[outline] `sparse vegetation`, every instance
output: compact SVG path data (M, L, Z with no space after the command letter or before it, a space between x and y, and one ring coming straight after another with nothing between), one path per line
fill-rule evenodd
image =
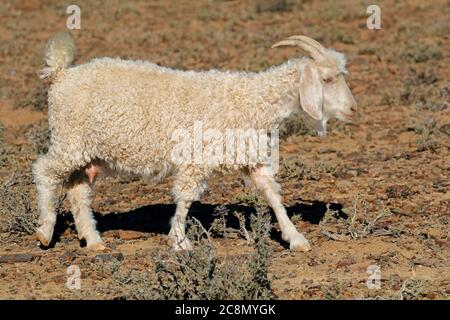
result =
M425 280L419 279L406 279L403 283L401 288L399 292L399 298L402 300L416 300L421 298L425 296L426 292L426 286L427 282Z
M30 107L36 110L43 111L47 109L47 90L46 86L41 83L36 77L34 84L34 89L27 92L26 96L22 99L17 100L16 107L21 108Z
M383 93L383 94L380 101L380 105L386 105L391 106L395 104L396 103L396 99L395 94L394 94L389 90L388 90Z
M82 28L88 32L73 32L80 49L75 65L103 56L148 60L164 66L198 70L210 69L258 71L302 55L295 49L271 50L270 45L290 34L304 34L347 54L350 75L347 81L358 103L358 114L353 122L344 126L333 121L329 122L329 135L323 139L316 138L313 121L302 110L280 126L280 181L284 191L283 201L298 228L311 242L313 250L305 254L289 251L275 222L269 245L261 246L272 251L270 260L257 253L249 212L265 202L250 191L242 191L240 173L228 178L214 176L207 182L211 187L189 215L198 219L210 234L201 231L200 246L206 246L205 250L175 255L167 244L168 222L173 211L168 182L158 186L133 178L98 179L94 189L93 207L102 235L112 252L92 253L77 239L71 214L58 214L55 248L37 249L33 235L36 218L35 190L29 169L37 154L46 151L47 123L37 121L46 115L46 87L37 78L36 72L41 66L44 41L50 36L51 28L37 28L44 20L51 27L67 18L66 4L52 0L46 2L3 0L0 4L0 17L5 30L0 33L0 124L0 131L7 134L0 136L0 299L164 299L171 294L189 297L253 297L258 289L260 298L267 296L283 299L450 299L448 278L449 206L448 158L450 133L448 68L449 46L448 0L395 2L382 6L382 30L370 30L366 28L367 1L230 1L216 0L155 3L143 0L130 2L113 0L106 7L96 0L82 3ZM372 291L365 286L367 265L379 265L382 273L381 289ZM80 266L82 274L82 290L68 290L66 267L74 264ZM140 233L140 237L132 240L122 239L117 229ZM156 275L157 260L162 284L173 291L164 292ZM384 215L374 222L376 216L388 207L393 215ZM171 288L170 271L181 285ZM200 226L193 218L189 237ZM361 195L356 205L356 218L351 220L357 193ZM229 203L214 213L210 207ZM208 282L213 284L205 292L201 292ZM4 255L20 258L5 261ZM246 208L244 213L228 208ZM255 277L256 289L249 286ZM192 271L187 266L204 268ZM176 263L192 259L182 266Z
M291 156L281 161L279 174L277 175L284 180L295 179L318 180L324 175L329 174L333 174L336 169L332 164L320 161L314 162L310 165L306 165L299 156Z
M267 202L263 198L256 194L239 194L235 196L234 200L235 202L244 204L249 206L253 206L260 207L267 206Z
M413 68L411 74L404 82L404 85L399 97L401 103L414 105L418 112L428 111L437 112L444 110L448 107L448 99L450 88L445 82L442 85L438 77L432 69L427 69L421 72L417 72Z
M442 54L437 47L421 43L419 44L415 43L409 47L403 54L403 58L407 59L411 62L419 63L426 62L430 60L434 60L442 58Z
M370 236L379 236L392 235L395 233L387 227L381 224L381 220L382 220L392 215L390 209L379 204L373 213L370 203L363 199L361 195L357 195L354 200L346 219L340 218L336 221L330 224L330 220L335 220L338 216L338 212L330 209L329 205L327 205L327 210L324 217L319 224L320 229L322 234L333 240L342 241L352 239L364 238Z
M351 35L345 32L344 32L337 30L333 30L333 31L330 35L331 41L334 42L349 44L355 44L355 41Z
M286 139L291 136L304 135L314 135L315 133L314 128L313 121L302 113L303 114L294 114L289 117L280 125L279 134L281 139Z
M21 188L16 186L14 187L5 182L0 188L0 216L6 217L4 226L3 227L4 231L12 233L32 234L35 231L37 223L37 213L34 206L31 202L28 194Z
M282 12L291 11L295 2L292 0L262 0L264 1L259 1L256 5L256 11L257 13L268 12Z
M28 142L34 152L38 154L46 153L48 149L50 137L50 133L47 119L36 124L32 125L28 132Z
M338 300L343 298L341 294L341 286L337 283L331 283L333 284L323 285L322 284L321 289L324 295L324 299L329 300Z
M439 146L439 145L434 135L436 131L436 123L434 119L430 118L415 127L415 131L417 136L416 141L417 150L419 152L428 150L435 151Z
M211 240L211 230L206 230L199 221L194 219L190 219L189 238L195 243L193 252L167 253L158 255L155 260L155 276L145 273L128 272L119 276L115 269L115 278L118 284L127 288L127 298L138 299L266 299L274 298L270 280L268 276L268 269L270 265L271 253L268 243L271 228L270 217L265 210L259 210L251 218L251 233L254 240L253 245L254 251L251 255L231 256L219 256ZM225 223L225 220L218 223Z

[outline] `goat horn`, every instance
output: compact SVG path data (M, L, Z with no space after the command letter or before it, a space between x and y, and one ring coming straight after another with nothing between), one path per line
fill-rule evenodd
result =
M324 59L325 48L316 41L312 39L305 36L292 36L285 40L283 40L273 45L271 48L282 46L295 46L299 47L315 60L320 61Z
M287 39L294 40L298 40L306 43L314 47L318 50L323 54L325 54L326 50L326 48L321 44L317 41L309 37L300 35L295 35L290 37Z

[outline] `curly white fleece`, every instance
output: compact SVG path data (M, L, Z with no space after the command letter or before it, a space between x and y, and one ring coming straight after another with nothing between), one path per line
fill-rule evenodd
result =
M243 72L222 72L215 70L198 72L173 70L147 62L105 58L95 59L88 63L68 68L75 46L67 35L58 35L49 42L46 51L47 66L41 77L53 81L48 94L49 110L48 114L51 133L51 143L48 153L40 157L32 166L38 192L40 223L37 234L42 244L48 244L51 239L55 222L54 194L57 186L70 178L66 185L80 238L86 238L88 247L96 249L104 247L96 228L90 207L90 189L89 182L80 170L89 163L96 162L115 170L133 173L147 177L161 178L170 173L175 174L173 192L177 207L170 234L175 242L175 248L189 249L190 245L184 234L184 223L190 204L199 198L206 187L205 179L215 169L243 169L253 180L269 201L277 216L285 238L291 242L291 247L302 250L309 250L309 244L288 219L279 194L279 186L265 168L240 165L207 165L193 164L175 165L171 158L174 142L171 137L175 130L182 128L192 131L195 121L201 121L204 129L263 129L270 131L299 106L298 88L301 68L309 59L292 59L281 65L259 73Z
M172 70L147 62L102 58L60 72L49 90L49 123L52 134L51 153L54 157L65 158L70 164L68 170L83 166L95 159L100 159L117 169L147 176L164 176L173 166L171 155L175 141L172 140L172 133L177 129L184 128L193 130L194 121L201 121L205 130L211 128L222 130L237 128L246 129L273 129L298 106L298 83L301 60L290 60L282 65L260 73L207 71L200 72Z

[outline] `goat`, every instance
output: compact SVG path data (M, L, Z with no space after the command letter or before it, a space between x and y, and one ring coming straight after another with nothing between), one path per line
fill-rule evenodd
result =
M55 203L55 190L60 185L65 185L79 238L85 238L88 249L101 250L106 247L97 230L90 206L91 187L100 168L114 171L130 173L159 180L170 174L174 176L172 192L176 203L176 212L172 219L169 235L175 250L188 250L192 247L185 233L185 220L192 202L198 200L206 188L206 178L216 171L240 170L247 175L271 206L278 220L284 240L289 242L291 250L306 251L311 249L310 244L289 219L281 200L279 184L275 181L274 173L266 163L240 163L231 165L220 163L177 163L172 156L174 146L173 133L180 128L192 129L199 120L205 129L225 130L242 128L268 131L276 127L293 112L301 107L319 123L320 134L326 134L326 122L333 117L347 121L356 111L356 103L344 79L346 59L344 55L331 49L326 49L318 42L305 36L293 36L272 46L297 46L310 57L291 59L279 66L260 72L181 71L159 66L150 62L100 58L81 65L70 67L74 56L75 46L71 37L65 33L57 35L48 42L45 52L46 66L42 69L41 78L51 83L48 93L48 117L51 139L47 154L39 156L32 168L38 196L39 224L36 233L39 240L45 246L51 241L56 220Z

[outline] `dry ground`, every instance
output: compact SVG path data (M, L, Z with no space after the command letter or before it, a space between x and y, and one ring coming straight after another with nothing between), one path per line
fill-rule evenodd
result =
M258 71L298 54L295 49L269 50L271 44L292 34L305 34L348 55L350 75L347 80L361 109L356 121L350 124L331 122L329 136L324 139L316 137L304 115L290 121L281 144L282 166L279 178L284 190L284 200L299 229L312 241L313 251L306 253L291 253L280 237L276 224L269 243L272 257L269 275L274 297L285 299L349 298L448 299L450 292L449 246L449 151L450 113L448 105L449 83L449 23L450 5L448 1L381 1L382 30L366 29L367 1L179 1L107 1L77 1L82 11L82 29L73 32L79 50L77 64L95 57L107 56L150 60L159 64L182 69L234 69ZM36 74L41 65L43 46L50 35L65 29L65 1L4 1L0 5L0 182L0 298L55 299L139 297L139 282L130 288L118 273L153 273L155 257L171 249L166 243L169 219L173 212L170 195L170 179L159 185L147 184L139 180L123 178L101 180L96 186L93 204L103 236L114 254L98 256L87 251L78 240L65 201L61 205L56 241L50 249L38 248L33 235L35 208L35 190L30 178L30 164L45 147L46 133L45 87L39 83ZM237 175L210 178L210 189L193 209L193 215L206 225L210 225L215 208L223 204L231 211L238 210L250 215L259 199L241 183L241 178ZM253 248L240 234L231 232L228 237L214 236L212 241L221 260L252 254ZM82 290L68 290L66 268L71 265L79 265L82 278ZM366 286L368 265L380 266L381 288L369 290Z

